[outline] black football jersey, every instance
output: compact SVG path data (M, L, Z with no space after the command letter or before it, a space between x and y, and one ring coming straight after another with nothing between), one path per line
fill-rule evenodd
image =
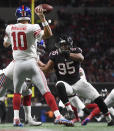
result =
M59 54L58 51L59 50L55 50L49 53L51 54L49 55L50 59L54 62L54 68L56 73L57 79L58 81L62 80L60 81L64 81L70 84L71 85L77 82L80 78L79 71L80 63L79 61L75 61L70 58L66 58L62 55ZM82 50L79 48L70 48L70 52L73 53L82 53Z

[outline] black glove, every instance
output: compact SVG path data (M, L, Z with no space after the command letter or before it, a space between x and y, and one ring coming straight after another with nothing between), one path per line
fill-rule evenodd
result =
M63 56L65 56L65 58L69 58L70 56L70 51L66 50L63 50L62 53Z
M59 47L59 50L58 50L60 54L64 56L65 58L69 58L70 56L70 50L61 50Z

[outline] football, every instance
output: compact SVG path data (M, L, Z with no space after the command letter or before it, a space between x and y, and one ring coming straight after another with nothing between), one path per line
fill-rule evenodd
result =
M35 7L35 11L36 13L38 8L43 8L45 13L48 13L52 11L53 10L53 6L52 6L48 4L41 4Z

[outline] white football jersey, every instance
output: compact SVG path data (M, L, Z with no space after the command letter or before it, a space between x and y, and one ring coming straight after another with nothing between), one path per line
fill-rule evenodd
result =
M37 24L26 24L18 23L16 24L8 25L6 28L6 34L4 38L4 41L11 44L12 45L13 55L14 60L21 59L37 58L37 45L35 41L36 39L40 42L44 33L43 29L42 31L39 25Z
M4 73L3 70L0 70L0 75L2 75Z

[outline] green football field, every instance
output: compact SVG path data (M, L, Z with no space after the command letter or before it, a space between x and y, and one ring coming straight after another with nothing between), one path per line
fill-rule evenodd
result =
M79 123L75 123L75 126L73 127L67 127L63 125L55 125L52 123L44 123L40 126L31 126L17 127L13 127L12 124L0 124L0 131L114 131L114 126L112 127L107 127L107 124L105 123L98 123L92 122L90 123L86 126L81 126L81 124Z

